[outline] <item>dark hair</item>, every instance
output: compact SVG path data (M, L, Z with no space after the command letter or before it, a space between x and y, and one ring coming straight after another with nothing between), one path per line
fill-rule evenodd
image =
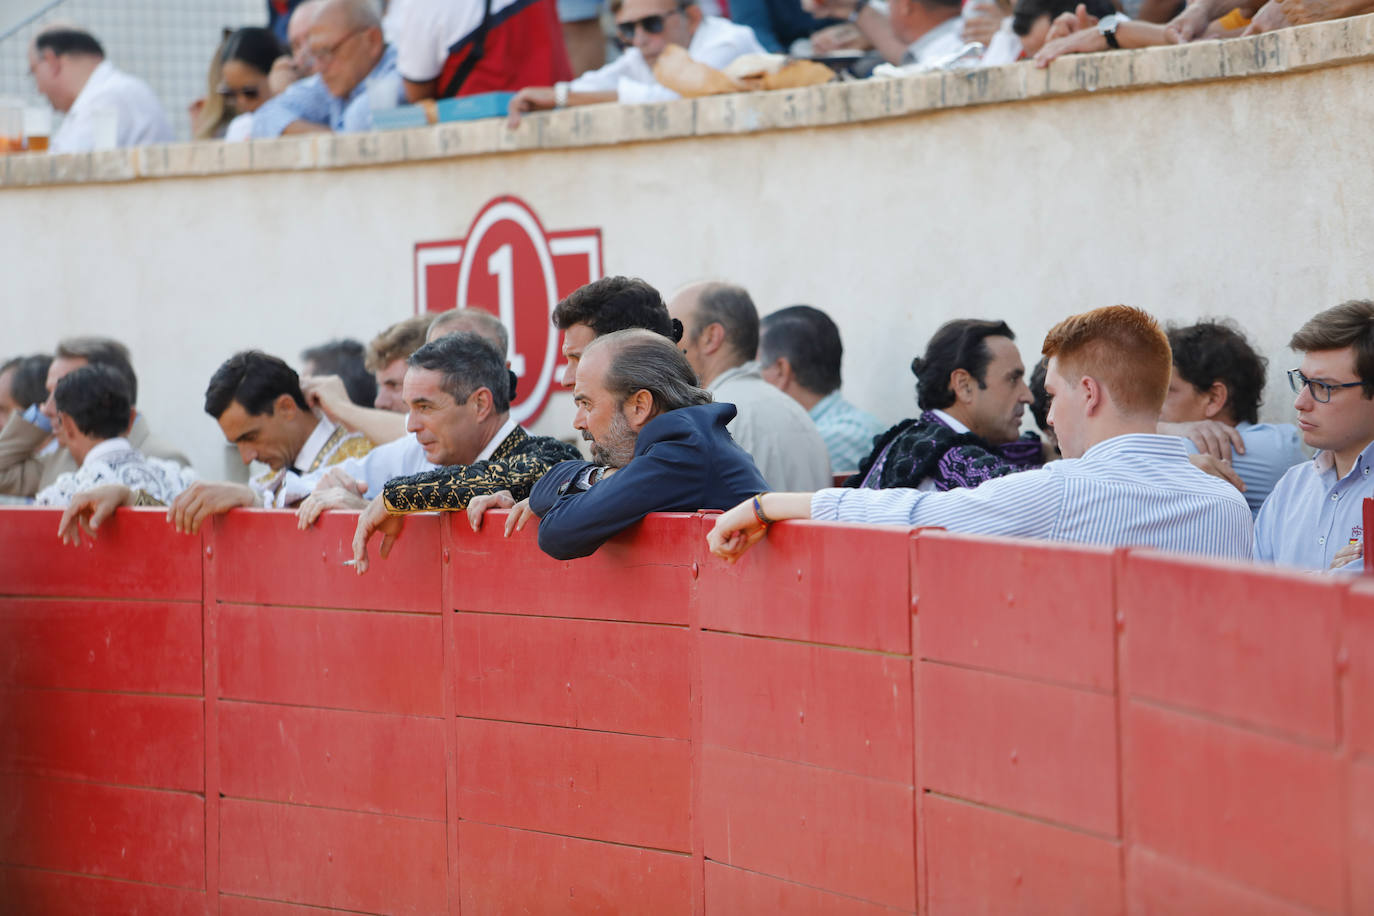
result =
M724 329L725 341L737 355L746 360L754 360L759 344L759 320L757 311L747 291L739 286L721 283L710 283L702 287L697 298L697 306L693 316L694 327L689 331L694 338L706 327L714 323L720 323Z
M838 327L826 313L809 305L794 305L774 312L761 320L759 354L761 363L770 364L782 356L788 360L800 386L821 395L827 395L841 386L841 365L843 349Z
M376 400L377 386L375 377L365 366L365 347L354 339L336 339L302 351L302 359L314 364L317 373L323 375L338 375L342 380L349 398L355 404L371 408Z
M1173 371L1200 392L1205 392L1217 381L1224 382L1228 392L1226 406L1237 422L1257 423L1266 380L1267 360L1256 352L1238 329L1220 321L1204 321L1187 327L1170 326L1166 332L1172 353Z
M57 411L71 417L81 434L100 440L116 438L125 434L130 427L133 405L126 378L110 365L91 364L77 368L60 379L55 387L54 395Z
M509 409L510 382L503 355L488 338L473 332L459 332L442 336L420 347L409 357L408 364L413 367L442 373L444 377L439 387L461 405L476 391L486 387L491 393L494 411L505 414Z
M137 404L137 379L133 369L127 347L116 340L102 337L76 337L60 341L56 349L56 357L70 359L85 359L89 364L106 365L123 374L128 384L132 401Z
M244 27L233 32L226 41L220 58L221 64L239 60L265 75L269 74L275 60L285 53L275 34L270 29L259 27Z
M1374 397L1374 302L1367 300L1351 300L1319 313L1307 321L1292 337L1289 345L1292 349L1303 352L1352 348L1355 356L1355 369L1363 384L1363 394L1366 399Z
M52 51L54 55L90 55L103 58L105 54L103 47L90 33L80 29L69 27L55 27L40 32L34 39L35 50L40 54L46 50Z
M1012 30L1018 37L1025 37L1041 17L1048 16L1051 21L1063 13L1075 11L1079 2L1083 2L1087 8L1087 12L1096 18L1102 18L1116 11L1110 0L1016 0L1012 15Z
M652 394L656 412L663 413L687 407L711 403L712 394L699 386L697 378L686 358L675 343L658 334L642 329L629 329L596 338L595 348L612 347L603 383L608 392L623 400L638 390L647 390Z
M256 350L238 352L222 364L213 375L205 394L205 412L218 421L233 401L237 401L248 415L257 416L274 413L274 402L283 394L288 394L302 411L309 409L301 389L297 373L283 360Z
M15 403L24 409L35 404L41 404L47 399L46 381L52 358L45 354L37 354L12 361L16 366L11 382L11 396Z
M924 356L912 359L911 370L917 379L917 405L923 410L941 409L955 403L955 396L950 386L950 377L955 370L963 369L973 376L981 388L986 388L986 369L992 355L985 342L987 337L998 336L1016 339L1006 322L974 319L954 319L942 325L931 338L927 345Z
M680 341L683 331L681 324L670 317L660 292L643 280L621 276L600 278L577 289L557 304L552 314L553 325L564 331L577 324L586 324L599 336L631 328L643 328L659 334L675 342Z
M1028 381L1028 387L1032 396L1032 401L1029 408L1038 428L1043 432L1049 432L1048 413L1051 399L1045 387L1045 383L1049 358L1042 356L1035 366Z

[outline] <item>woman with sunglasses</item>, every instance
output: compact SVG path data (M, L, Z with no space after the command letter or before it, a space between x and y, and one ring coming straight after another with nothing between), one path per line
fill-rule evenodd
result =
M251 135L252 115L272 94L268 77L274 62L285 53L276 36L267 28L247 27L236 30L228 39L221 55L221 83L218 92L239 113L229 125L225 135L226 141L246 140Z

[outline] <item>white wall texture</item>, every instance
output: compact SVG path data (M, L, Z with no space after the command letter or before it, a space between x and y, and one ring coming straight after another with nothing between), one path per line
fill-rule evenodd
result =
M523 197L549 229L602 227L606 273L638 274L666 291L704 276L737 281L751 290L762 313L801 301L829 310L839 323L846 343L845 388L851 399L893 422L915 411L909 363L941 321L961 316L1007 319L1031 365L1044 332L1065 314L1122 301L1184 323L1205 316L1233 316L1271 359L1266 418L1290 419L1292 402L1281 373L1296 362L1284 345L1296 326L1319 309L1374 292L1374 171L1368 167L1371 62L1329 68L1274 76L984 106L853 125L576 149L497 154L372 168L262 173L0 190L0 276L5 277L5 354L50 349L58 337L82 333L110 334L130 343L141 378L141 405L160 434L184 444L203 475L220 476L226 452L218 428L200 409L204 385L219 362L239 347L259 346L295 362L301 348L339 334L365 339L412 310L412 252L415 242L462 236L481 205L501 193ZM557 395L539 429L570 433L567 395Z

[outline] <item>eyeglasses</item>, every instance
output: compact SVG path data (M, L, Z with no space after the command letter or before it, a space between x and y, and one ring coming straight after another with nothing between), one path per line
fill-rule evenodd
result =
M1364 383L1360 381L1345 383L1338 383L1332 384L1307 378L1299 369L1291 369L1287 374L1290 386L1295 393L1300 393L1305 386L1314 400L1320 403L1329 403L1333 390L1346 388L1361 387Z
M651 35L660 34L663 30L666 18L675 13L680 13L682 9L675 9L666 13L647 16L640 19L621 23L617 23L617 32L622 41L628 44L633 42L637 28L643 28L645 32Z
M223 86L218 89L218 93L222 98L231 99L240 96L248 100L252 100L257 99L261 93L260 87L250 86L237 88L235 87Z
M366 28L353 30L329 47L319 48L307 45L307 49L321 67L325 66L351 38L367 30Z

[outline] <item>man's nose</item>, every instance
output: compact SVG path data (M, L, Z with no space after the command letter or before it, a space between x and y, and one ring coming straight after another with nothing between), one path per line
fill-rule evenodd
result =
M563 387L570 389L574 387L576 378L576 369L575 364L569 363L565 369L562 378L561 383Z
M238 449L243 464L247 465L256 459L257 454L255 449L248 445L240 443Z
M406 415L406 430L410 433L418 433L422 427L413 411L408 411Z

